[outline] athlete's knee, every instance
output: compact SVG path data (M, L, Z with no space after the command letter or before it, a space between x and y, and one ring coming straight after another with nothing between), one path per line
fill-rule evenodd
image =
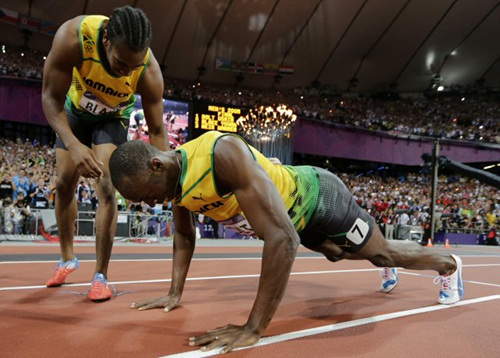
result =
M114 201L115 199L115 189L111 182L110 178L105 177L101 179L100 178L98 185L98 192L99 198L98 198L100 202L107 201Z
M74 196L76 188L76 181L73 176L74 175L58 175L57 179L56 180L56 184L57 196L61 196L72 195Z
M393 267L395 266L395 262L391 255L387 253L380 253L368 258L367 259L374 265L378 267Z
M325 256L329 261L333 262L337 262L341 260L345 259L345 253L343 253L333 256L329 255L325 255Z

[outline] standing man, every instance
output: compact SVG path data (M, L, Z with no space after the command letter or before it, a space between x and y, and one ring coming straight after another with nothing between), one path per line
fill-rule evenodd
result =
M149 132L151 144L164 151L167 147L167 134L162 121L163 111L163 80L159 65L149 48L152 37L151 24L142 10L126 6L114 10L110 17L100 16L79 16L63 24L58 30L44 67L42 99L45 116L56 133L57 191L55 206L62 258L47 284L48 288L65 284L66 276L80 266L74 254L73 245L77 207L75 192L79 176L97 179L97 195L99 204L96 215L96 264L94 277L88 296L92 301L103 301L112 297L106 278L116 226L117 214L114 188L110 179L108 164L110 155L119 144L126 142L129 118L135 102L134 92L140 94Z

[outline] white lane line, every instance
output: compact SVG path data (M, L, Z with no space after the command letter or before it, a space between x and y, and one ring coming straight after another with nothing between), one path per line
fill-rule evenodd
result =
M487 267L496 266L500 266L500 264L469 264L467 265L463 265L463 267Z
M486 282L472 281L465 280L463 281L469 284L470 283L480 285L496 287L500 287L500 284L484 283Z
M301 275L331 274L334 273L350 273L361 272L378 271L378 268L371 269L364 269L342 270L320 271L298 272L292 272L290 276ZM203 277L187 278L186 281L196 281L211 280L228 279L251 278L256 278L260 277L260 272L259 274L239 275L219 276ZM171 282L171 279L154 279L151 280L123 281L109 282L114 285L131 284L154 283L167 282ZM35 285L33 286L24 286L4 287L0 287L0 291L5 291L22 290L46 288L46 285ZM67 284L60 286L65 288L74 287L90 286L90 282L86 283Z
M347 273L369 272L374 271L379 271L379 268L372 268L368 269L359 269L337 270L318 271L296 272L292 272L290 276L309 275L324 274ZM259 274L241 275L217 276L188 278L185 280L190 281L216 280L225 279L252 278L260 277L260 272ZM156 283L171 282L171 279L153 279L151 280L145 280L123 281L109 282L114 285L133 284ZM35 285L31 286L22 286L0 287L0 292L5 291L24 290L46 288L46 285ZM409 272L404 269L400 269L398 273L409 275L425 277L434 277L436 276L422 274L413 272ZM90 286L90 282L84 283L66 284L60 287L79 287ZM490 286L496 287L500 287L500 285L480 282L476 281L470 281L464 280L464 282ZM468 267L468 265L463 265L463 267Z
M427 277L436 277L436 275L428 275L414 272L410 272L401 270L398 270L398 273L406 275L414 276ZM496 287L500 287L500 284L496 284L483 282L468 280L463 280L463 282L468 283L476 284L480 285ZM465 267L466 267L466 265L462 266ZM467 267L470 267L468 264ZM471 265L474 266L476 265Z
M262 260L262 257L257 257L229 258L193 258L192 261L230 261L253 260ZM35 260L33 261L0 261L0 265L3 264L38 264L43 263L52 264L56 264L58 260ZM172 261L171 257L164 259L111 259L110 262L163 262ZM477 258L491 257L500 258L500 255L460 255L460 257ZM500 266L500 264L472 264L468 265L463 265L463 267L477 267ZM296 260L318 259L325 260L324 256L313 256L309 257L295 257ZM84 263L94 263L97 261L94 259L90 260L79 260L79 262Z
M262 260L262 257L253 257L255 258L247 257L241 258L193 258L192 261L231 261L254 260ZM0 261L0 264L38 264L43 263L52 264L56 264L58 260L40 260L36 261ZM113 259L109 262L160 262L173 261L170 257L169 259ZM296 257L296 260L307 259L321 259L326 260L322 255L317 257ZM80 263L94 263L97 261L94 259L90 260L79 260Z
M262 338L256 345L250 347L238 348L233 351L249 349L260 346L263 346L306 337L340 330L373 323L414 315L452 308L494 300L500 299L500 295L492 295L469 300L461 301L453 305L438 305L402 311L376 316L339 323L298 331L287 333L280 335ZM195 358L208 357L218 355L220 350L206 351L197 350L169 355L160 358L174 357L183 358Z

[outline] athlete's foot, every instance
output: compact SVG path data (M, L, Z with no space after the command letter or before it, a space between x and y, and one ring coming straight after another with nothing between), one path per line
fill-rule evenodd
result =
M451 254L451 257L455 260L456 264L456 270L452 274L439 276L435 278L434 283L437 284L441 284L438 302L442 304L453 304L459 301L463 298L464 290L463 282L462 277L462 262L459 256Z
M95 302L99 302L107 300L111 298L112 294L111 290L109 288L109 284L104 274L100 273L96 273L93 279L90 290L89 289L88 295L89 299Z
M60 286L64 284L68 275L74 271L79 268L79 262L76 257L72 260L70 260L63 263L62 257L54 270L52 277L47 281L46 286L49 287L55 287Z
M380 289L382 292L387 293L391 292L397 285L398 283L398 275L397 268L391 268L388 267L381 269L382 283Z

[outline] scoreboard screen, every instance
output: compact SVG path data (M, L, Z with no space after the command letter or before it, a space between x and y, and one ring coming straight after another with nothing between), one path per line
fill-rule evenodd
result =
M208 131L214 130L222 132L237 133L237 126L236 122L240 117L247 114L248 110L244 108L232 106L200 102L194 102L192 105L192 122L191 124L192 134L191 138L196 138L204 133Z

